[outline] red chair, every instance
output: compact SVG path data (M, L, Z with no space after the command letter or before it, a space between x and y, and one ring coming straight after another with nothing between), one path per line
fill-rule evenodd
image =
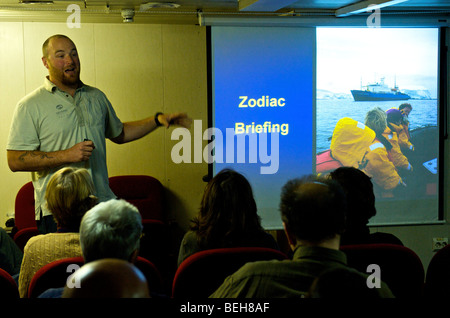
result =
M13 239L19 248L23 251L26 244L31 237L35 236L40 234L39 231L37 227L36 228L32 227L34 228L26 228L22 229L15 233Z
M359 245L347 245L341 246L341 250L347 255L347 261L349 266L368 274L373 272L367 272L368 265L377 264L380 268L381 280L387 284L396 298L418 298L423 296L424 278L424 269L421 261L415 252L408 248L403 246L391 244L363 244Z
M4 270L0 268L0 299L18 299L19 297L18 287L16 283L10 274Z
M68 278L77 268L69 268L69 265L73 264L80 267L84 265L84 259L81 257L72 257L58 260L45 265L36 272L31 281L28 290L28 298L36 298L50 288L60 288L65 286ZM149 261L141 257L138 257L134 265L139 269L140 269L146 278L151 292L161 293L163 284L161 276L155 265Z
M160 272L156 266L150 261L145 258L138 256L134 264L144 275L146 277L150 292L155 293L161 294L165 294L166 292L164 288L164 284L162 276Z
M20 230L26 228L30 228L37 227L35 219L35 209L34 188L31 181L21 187L16 196L15 203L15 225L19 231Z
M222 283L226 277L232 274L245 264L249 262L274 259L279 260L287 259L286 255L280 251L268 248L258 247L239 247L235 248L227 248L213 249L201 251L194 254L185 259L180 265L177 270L174 277L172 287L172 298L205 298L212 294Z
M31 181L21 187L16 196L15 203L15 227L17 231L14 235L13 239L22 251L27 242L31 237L39 234L35 218L35 209L34 188Z
M68 266L74 264L80 267L84 264L84 259L81 257L72 257L70 258L66 258L54 261L41 267L34 275L32 279L28 288L28 298L36 298L40 295L45 291L51 288L60 288L66 286L67 278L75 271Z
M448 245L436 252L436 253L432 258L427 268L425 286L424 293L426 298L433 299L450 299L450 245Z
M114 176L109 178L109 183L111 190L115 193L118 198L126 200L138 208L142 216L143 222L149 219L154 220L165 221L164 208L164 189L160 181L153 177L144 175L124 175L122 176Z
M140 243L140 255L154 263L160 268L165 270L171 267L170 240L171 239L169 226L166 222L165 211L165 199L164 187L158 179L147 175L123 175L119 176L114 176L109 178L110 188L115 193L118 198L123 199L137 207L142 217L143 231L144 235Z

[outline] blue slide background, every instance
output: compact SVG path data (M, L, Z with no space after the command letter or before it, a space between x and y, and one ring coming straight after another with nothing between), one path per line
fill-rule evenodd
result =
M282 225L279 210L280 193L283 185L290 179L313 172L314 143L313 139L315 82L314 74L315 64L315 50L316 32L314 28L281 28L217 27L211 27L211 34L213 89L213 127L221 129L223 136L223 163L214 163L214 174L225 168L231 168L242 173L251 183L264 229L280 229ZM261 174L261 166L269 166L274 163L261 163L259 155L256 163L249 163L248 150L248 138L246 144L246 163L236 163L237 153L243 149L236 149L237 142L235 137L234 163L225 161L226 128L234 128L236 122L262 124L266 121L289 125L288 135L279 134L279 170L273 174ZM256 99L266 96L273 98L285 98L285 107L239 108L240 96L245 96ZM268 148L270 155L271 143Z

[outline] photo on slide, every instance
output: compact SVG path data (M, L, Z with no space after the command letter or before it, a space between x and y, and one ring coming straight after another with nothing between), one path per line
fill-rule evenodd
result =
M316 173L326 173L340 166L353 166L362 170L371 177L378 202L389 201L416 202L420 200L431 201L437 204L438 192L438 167L439 141L438 118L438 28L317 28L317 37L316 150ZM414 220L415 216L410 214L410 220ZM383 125L383 114L387 123Z

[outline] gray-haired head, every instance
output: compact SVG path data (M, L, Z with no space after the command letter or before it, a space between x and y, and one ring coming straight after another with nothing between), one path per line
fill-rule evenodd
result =
M124 200L118 200L114 199L109 201L100 203L86 213L81 221L80 230L80 242L83 255L85 262L88 262L104 258L116 258L131 261L136 257L143 228L141 216L137 208Z

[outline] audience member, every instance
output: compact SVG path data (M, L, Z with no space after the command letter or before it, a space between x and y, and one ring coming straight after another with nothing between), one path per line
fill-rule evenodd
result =
M178 265L189 256L199 251L216 248L254 246L279 249L275 239L262 228L251 186L246 178L241 174L228 168L219 172L207 185L202 198L199 214L192 222L191 230L186 233L181 243L178 260Z
M341 236L341 245L379 243L385 243L403 245L400 239L391 234L379 232L371 234L368 225L370 219L376 215L375 198L373 190L373 185L370 178L362 171L353 167L340 167L329 174L329 177L337 182L342 186L347 198L347 209L346 230Z
M316 278L313 282L306 297L307 298L336 299L367 299L388 298L392 298L391 293L386 293L389 289L383 288L369 287L367 280L368 276L352 268L343 268L335 268L325 271Z
M109 259L102 259L87 263L69 277L68 280L74 284L69 286L66 285L62 294L62 298L150 298L149 290L146 278L140 270L128 261L115 258Z
M131 264L135 262L138 256L141 236L143 227L140 213L136 207L124 200L113 199L108 201L99 203L91 209L83 216L80 227L80 242L82 254L85 264L83 267L92 262L104 259L116 259L129 262ZM59 298L63 292L64 288L53 288L42 294L39 298Z
M334 268L347 268L345 254L339 250L340 244L340 236L345 230L346 208L346 200L344 192L337 182L329 179L315 176L308 176L290 181L282 188L280 208L283 224L289 243L294 250L293 259L280 261L276 260L247 263L236 272L225 279L224 283L209 297L216 298L268 298L291 297L302 297L306 295L314 279L320 275L323 271ZM383 284L387 296L391 291Z
M81 256L79 229L80 223L84 213L96 204L97 200L94 195L94 186L89 173L85 168L74 168L68 167L58 170L50 180L46 190L46 200L49 211L51 211L57 225L57 232L40 235L30 238L24 249L24 254L19 277L19 289L20 297L27 297L27 292L29 284L34 274L43 266L55 260L63 258Z
M23 253L14 241L6 231L2 228L0 228L0 268L4 270L14 277L18 275L20 270L21 262L22 264Z
M108 201L100 203L86 213L82 220L80 228L80 240L83 257L86 263L105 258L115 258L125 260L133 263L136 259L139 253L140 239L143 227L140 213L136 207L124 200L113 199Z

